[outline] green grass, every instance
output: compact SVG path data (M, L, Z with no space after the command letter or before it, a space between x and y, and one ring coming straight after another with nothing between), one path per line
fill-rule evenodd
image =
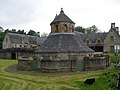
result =
M17 60L0 60L0 90L115 90L116 83L117 79L117 70L115 68L111 69L109 69L101 71L97 71L76 73L75 72L69 73L64 73L60 74L52 73L51 76L47 74L43 74L45 75L38 73L40 74L33 74L17 72L7 72L6 70L9 66L17 64ZM87 85L83 83L85 79L90 78L92 77L95 77L96 79L95 83L92 85Z
M114 54L109 54L110 60L113 64L114 62L115 64L116 60L120 60L120 54L117 55L117 56Z

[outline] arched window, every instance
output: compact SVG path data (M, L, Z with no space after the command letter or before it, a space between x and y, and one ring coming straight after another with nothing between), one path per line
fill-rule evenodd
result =
M67 25L65 23L64 28L64 32L67 32Z
M72 32L74 32L74 26L72 26Z
M58 32L58 25L56 25L56 32Z

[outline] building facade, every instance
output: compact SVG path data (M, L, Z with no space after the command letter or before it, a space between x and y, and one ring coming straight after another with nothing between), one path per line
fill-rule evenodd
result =
M87 45L92 49L97 52L105 52L112 53L119 52L120 48L120 43L119 28L117 27L115 27L115 23L111 23L111 27L109 31L109 32L98 33L84 34L80 33L80 35L82 39L86 44Z
M3 41L3 48L4 49L0 50L0 56L1 58L14 59L18 59L18 57L22 55L23 56L27 56L25 57L29 56L33 56L35 54L33 54L36 48L38 48L44 41L47 37L43 37L35 36L27 35L12 33L7 33L5 36L4 40Z

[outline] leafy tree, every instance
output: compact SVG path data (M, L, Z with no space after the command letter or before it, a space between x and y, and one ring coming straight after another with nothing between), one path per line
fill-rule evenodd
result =
M41 34L41 37L43 37L46 36L44 37L48 36L48 33L43 32L45 33Z
M87 34L100 32L100 30L94 25L92 26L85 29L87 30L85 30Z
M26 34L29 35L37 36L37 32L33 31L35 30L31 30Z
M0 32L3 32L4 30L0 25Z
M23 30L19 30L15 33L20 34L25 34L27 33Z
M77 26L76 28L75 26L75 31L76 31L80 32L85 33L85 28L81 27L82 26Z
M2 49L2 43L5 36L5 32L0 32L0 49Z

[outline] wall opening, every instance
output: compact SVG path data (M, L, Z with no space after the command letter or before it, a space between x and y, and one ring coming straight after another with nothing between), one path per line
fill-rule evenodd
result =
M12 53L11 55L11 59L16 59L16 53Z

